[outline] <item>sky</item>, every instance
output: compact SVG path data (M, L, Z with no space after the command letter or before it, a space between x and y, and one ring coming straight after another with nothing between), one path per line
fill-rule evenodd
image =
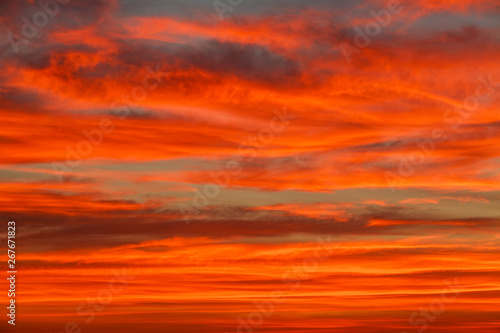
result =
M92 1L63 0L21 1L0 1L0 219L6 236L8 221L16 221L16 257L18 262L16 328L9 324L2 313L1 332L79 333L84 332L216 333L237 332L286 333L465 332L500 332L500 63L500 2L481 0L344 1L336 0L126 0ZM7 304L5 279L2 286L2 304ZM1 251L7 253L6 237L2 236Z

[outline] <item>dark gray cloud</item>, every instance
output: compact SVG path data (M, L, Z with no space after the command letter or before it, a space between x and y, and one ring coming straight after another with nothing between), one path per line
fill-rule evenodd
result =
M295 61L259 45L222 42L215 40L209 40L187 45L183 45L168 43L133 41L122 45L117 56L119 62L131 66L151 66L151 64L162 64L165 71L190 70L200 70L219 74L236 76L245 80L277 83L286 81L288 79L296 78L300 73L300 65Z
M438 210L420 209L410 204L382 206L358 203L349 210L349 220L345 222L337 221L335 217L311 218L283 210L278 206L273 210L256 210L249 208L233 206L219 206L203 211L204 218L200 220L195 215L187 225L177 209L168 209L161 211L154 209L125 210L112 208L115 203L117 208L122 204L134 204L134 201L116 200L95 202L109 205L109 210L87 214L80 210L78 215L34 211L28 214L10 213L0 215L5 220L23 221L19 228L19 234L30 251L71 248L78 244L79 248L101 248L176 237L208 237L218 239L230 237L277 237L295 234L326 235L410 235L416 232L421 235L442 233L464 232L464 228L476 226L487 229L497 230L500 225L500 217L473 217L455 218L444 216ZM390 225L368 225L374 219L401 222L405 223ZM55 193L45 193L55 199L61 195ZM457 226L455 222L459 222L466 225ZM73 209L68 206L68 213Z
M213 4L214 0L125 0L120 2L120 15L127 17L136 16L150 17L167 16L175 16L191 18L195 15L199 18L209 20L219 19ZM364 0L352 0L348 1L336 0L242 0L239 5L233 6L233 11L226 13L231 16L259 15L272 14L276 15L285 11L300 11L311 9L335 11L356 10L358 6L364 2ZM228 0L222 0L222 3L228 4Z

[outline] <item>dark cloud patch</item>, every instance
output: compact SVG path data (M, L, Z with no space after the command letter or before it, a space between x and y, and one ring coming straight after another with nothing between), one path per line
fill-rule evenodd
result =
M39 30L43 31L61 28L75 28L88 25L93 23L105 16L114 5L114 1L97 0L75 1L69 1L65 4L61 4L57 1L52 2L48 1L8 0L3 0L0 4L0 8L5 15L5 23L12 29L20 31L24 24L23 17L32 23L36 20L39 20ZM47 17L47 23L43 24L43 16ZM41 6L40 3L45 4L50 3L50 5Z
M43 112L44 108L47 103L41 95L33 91L21 88L9 86L4 86L0 88L0 108L18 112L23 113L32 113Z
M220 78L227 77L236 77L243 80L254 81L264 84L283 85L296 85L301 74L301 67L299 63L283 55L274 52L262 46L253 44L227 43L214 40L200 42L189 45L138 40L114 40L118 48L117 54L113 53L99 63L91 67L75 61L74 53L79 53L91 55L101 51L90 45L84 44L68 45L54 44L41 46L37 48L29 48L18 54L4 54L5 60L22 67L34 70L53 68L51 74L63 81L68 81L78 79L85 81L87 87L93 80L105 78L123 79L128 77L145 76L147 67L154 69L162 68L163 73L173 74L167 80L166 85L183 87L183 73L190 70L193 75L199 75L198 79L189 78L186 84L201 84L204 79L200 72L216 73Z
M213 1L201 0L127 0L120 2L119 12L121 16L128 17L155 17L174 16L186 18L191 18L196 17L201 20L204 19L207 21L220 20L214 7ZM354 11L366 0L352 0L348 1L338 0L311 0L307 1L299 0L243 0L239 5L231 6L233 9L225 13L224 18L260 15L276 15L284 11L291 12L297 12L310 9L336 11ZM226 0L221 2L228 3Z
M131 67L144 67L162 63L165 70L173 73L177 71L198 70L211 72L226 76L235 76L247 80L268 83L285 82L290 79L295 79L301 74L300 65L295 61L259 45L222 42L215 40L211 40L187 45L181 45L177 44L139 41L123 44L117 57L120 62Z
M188 49L181 53L181 57L187 60L189 66L199 66L201 69L224 73L230 72L249 80L270 81L284 80L296 76L299 72L299 65L290 59L272 52L264 47L256 45L247 45L232 43L224 43L213 40L203 44L197 49Z
M0 144L19 145L23 145L27 143L23 140L21 140L13 138L0 135ZM1 175L2 171L0 171L0 172L0 180L2 177Z
M53 43L49 44L37 41L34 41L30 43L29 47L21 48L21 52L16 54L11 52L3 54L4 63L0 62L0 66L5 66L7 63L22 67L26 69L41 70L56 66L59 68L63 68L68 65L68 60L66 57L69 53L78 52L86 54L91 54L95 53L99 50L89 45L81 43L79 44L68 45ZM88 68L85 73L89 72Z
M473 59L477 61L483 55L488 56L493 52L497 51L499 43L495 35L491 30L473 25L465 25L456 30L450 29L438 32L434 31L422 31L419 33L407 33L403 34L396 32L386 32L375 37L366 48L373 50L381 56L393 59L401 53L401 50L406 50L407 55L406 59L415 65L422 64L427 64L431 61L436 61L449 67L454 66L460 61L462 62L466 59ZM364 61L370 61L372 66L382 60L373 61L366 58L361 54L353 58L354 60L361 59ZM476 53L478 49L481 49L481 54ZM350 39L350 44L353 45L353 39Z
M311 218L294 214L286 211L262 211L239 207L220 207L203 210L204 219L199 219L194 215L189 225L185 222L177 209L160 211L150 209L134 210L113 209L89 215L82 212L77 215L72 215L34 212L30 214L2 214L1 218L12 220L21 221L18 233L30 250L35 252L68 248L74 248L76 243L81 249L110 247L176 237L207 237L219 239L234 237L272 237L296 234L349 235L408 235L414 233L416 227L420 234L440 232L444 230L451 231L458 231L467 226L457 226L452 222L460 222L470 226L481 226L485 228L499 228L500 218L467 218L456 220L442 218L430 211L417 210L405 205L383 207L370 205L358 205L352 212L348 222L340 222L332 218ZM405 224L376 226L368 226L372 219L405 221ZM159 251L165 249L143 249ZM120 201L106 202L120 204ZM133 203L128 200L121 203Z

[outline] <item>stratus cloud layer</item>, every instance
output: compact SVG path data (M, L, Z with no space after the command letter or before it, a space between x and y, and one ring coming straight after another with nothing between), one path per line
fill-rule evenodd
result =
M63 332L67 321L75 321L84 332L234 332L256 309L254 302L266 301L275 289L287 296L256 330L262 332L413 332L427 324L429 332L494 332L498 330L499 272L500 162L500 74L499 7L493 1L401 1L402 11L391 17L391 23L347 61L339 45L346 42L355 47L356 30L374 19L370 13L388 8L385 1L314 1L256 1L239 5L221 21L209 2L188 1L184 3L124 1L69 3L15 53L7 37L9 31L21 34L24 16L31 18L38 8L35 2L5 1L1 4L0 106L2 161L0 166L1 218L17 220L24 277L19 299L23 314L18 326L30 332ZM185 218L178 204L193 206L193 199L208 184L220 181L228 161L237 161L241 168L203 208ZM90 319L89 308L77 308L89 298L95 298L123 266L134 278ZM457 280L461 291L433 321L423 315L408 321L413 312L428 306L448 285ZM331 235L328 257L290 282L283 274L314 259L319 237ZM259 139L259 133L283 112L291 115L269 139ZM77 154L90 132L96 142L87 154ZM475 95L482 97L472 113L463 108ZM108 130L99 138L103 118ZM410 162L419 156L424 156L414 167ZM66 165L63 173L53 165Z

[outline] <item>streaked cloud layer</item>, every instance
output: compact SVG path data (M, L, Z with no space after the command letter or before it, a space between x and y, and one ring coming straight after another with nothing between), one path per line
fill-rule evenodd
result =
M0 166L0 215L4 221L17 220L20 268L18 327L27 332L64 332L66 323L74 321L82 332L248 332L247 326L256 332L419 332L495 332L499 331L500 221L500 5L494 1L423 0L392 2L377 0L335 1L277 1L263 0L227 1L221 17L211 1L72 1L45 9L46 24L35 24L41 10L36 1L3 1L0 5L0 108L2 159ZM123 268L130 279L106 304L89 305ZM451 282L459 291L438 315L422 311L439 298ZM249 324L260 302L267 302L276 290L283 296L258 325ZM318 247L327 255L318 260Z

